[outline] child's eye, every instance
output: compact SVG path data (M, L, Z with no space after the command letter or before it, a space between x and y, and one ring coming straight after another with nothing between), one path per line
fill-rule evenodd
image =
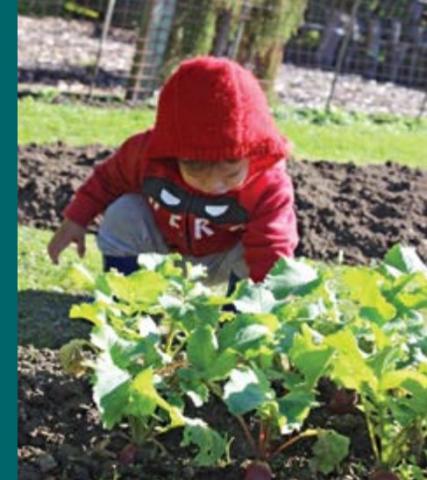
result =
M237 171L237 172L230 174L226 177L229 179L232 179L237 177L238 175L239 177L240 171Z
M187 162L182 162L185 169L190 172L197 173L206 170L207 166L203 162L189 161L185 161Z

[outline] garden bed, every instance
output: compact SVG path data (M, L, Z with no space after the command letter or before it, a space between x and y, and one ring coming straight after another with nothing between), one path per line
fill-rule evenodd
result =
M57 349L59 345L44 340L43 332L50 327L45 323L31 326L31 335L22 334L18 351L19 397L19 480L90 479L99 480L138 479L142 478L174 480L181 478L212 480L228 480L242 478L241 462L250 455L238 424L225 412L222 404L211 401L203 407L203 418L219 431L227 431L234 439L231 445L233 463L223 468L198 468L191 465L192 449L179 446L178 432L168 433L164 440L165 452L150 444L139 450L134 465L121 465L118 455L128 442L126 427L108 432L102 428L98 412L91 398L91 389L87 381L68 377L60 367ZM292 161L289 166L296 188L297 211L301 238L298 254L317 259L336 260L341 250L347 263L367 263L382 256L391 245L400 241L416 246L421 257L427 259L427 171L390 164L364 167L326 162ZM111 153L111 149L100 146L77 148L57 144L52 146L27 146L19 148L19 223L40 228L55 229L61 221L61 212L74 191L90 173L93 165ZM341 469L330 475L314 474L310 467L312 439L303 440L275 460L273 467L277 479L300 480L314 479L366 480L374 463L363 417L359 412L335 416L321 407L313 410L306 422L307 427L333 428L338 432L351 437L350 454ZM58 330L57 338L67 340L73 337L78 324L67 321L62 308L59 320L49 328ZM320 386L319 400L321 404L329 398L331 386L323 382ZM22 308L39 308L31 294ZM72 303L80 302L80 298L66 300ZM46 308L54 303L50 298Z
M390 163L360 167L349 163L343 164L324 161L291 161L289 167L296 189L296 207L301 240L297 254L320 260L336 260L341 250L347 263L367 263L374 258L381 258L394 243L402 242L415 246L422 259L427 259L427 170L414 169ZM58 228L61 220L61 213L74 192L91 172L94 164L106 158L113 150L100 146L78 148L57 144L50 146L40 146L34 145L19 147L19 220L21 224L50 229Z
M244 475L240 463L251 455L237 422L233 422L222 404L211 401L204 409L204 417L211 425L235 438L232 444L233 463L225 468L196 468L190 465L191 450L180 447L177 432L168 433L163 443L169 453L161 453L159 449L149 444L137 453L135 466L123 466L118 460L119 453L127 444L126 429L116 429L111 432L102 429L98 412L91 398L91 388L87 382L67 376L61 369L57 351L48 349L37 349L31 346L20 346L18 351L19 369L19 446L20 480L52 480L56 479L83 480L134 480L144 478L152 480L174 480L181 478L204 480L237 480ZM321 408L312 412L307 425L331 428L353 439L351 456L338 474L318 477L339 480L364 480L368 478L367 472L373 462L362 415L357 414L331 415ZM299 443L275 462L276 479L299 480L313 480L313 474L309 467L310 447L314 441L307 440ZM327 386L322 389L327 394Z

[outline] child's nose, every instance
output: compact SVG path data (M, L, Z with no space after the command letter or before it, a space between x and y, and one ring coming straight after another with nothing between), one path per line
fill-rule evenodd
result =
M208 193L216 195L223 194L227 192L228 188L225 182L219 179L215 179L207 183L206 188Z

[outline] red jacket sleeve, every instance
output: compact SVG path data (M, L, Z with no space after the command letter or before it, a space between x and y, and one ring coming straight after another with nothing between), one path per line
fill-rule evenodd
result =
M77 191L71 202L65 209L63 213L65 217L85 227L99 214L103 212L110 203L125 193L138 192L140 188L140 181L143 169L143 149L147 140L148 132L133 136L126 140L116 152L95 168L93 173Z
M298 241L296 218L294 210L294 196L292 183L284 168L275 166L272 172L267 174L267 183L258 201L251 218L248 223L242 239L245 252L245 259L249 269L250 277L255 281L262 281L265 276L277 260L282 256L292 257Z

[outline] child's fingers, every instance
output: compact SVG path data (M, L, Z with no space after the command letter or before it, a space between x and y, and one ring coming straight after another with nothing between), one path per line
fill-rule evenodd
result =
M66 236L59 236L53 238L48 247L48 252L51 259L56 266L59 262L59 256L62 251L70 244L70 239Z
M58 260L59 252L57 245L56 246L55 242L50 242L50 244L48 246L48 253L51 260L53 264L57 265L58 264Z
M84 257L86 248L85 247L85 237L83 236L79 238L78 238L76 242L77 244L77 251L80 258L82 258Z

